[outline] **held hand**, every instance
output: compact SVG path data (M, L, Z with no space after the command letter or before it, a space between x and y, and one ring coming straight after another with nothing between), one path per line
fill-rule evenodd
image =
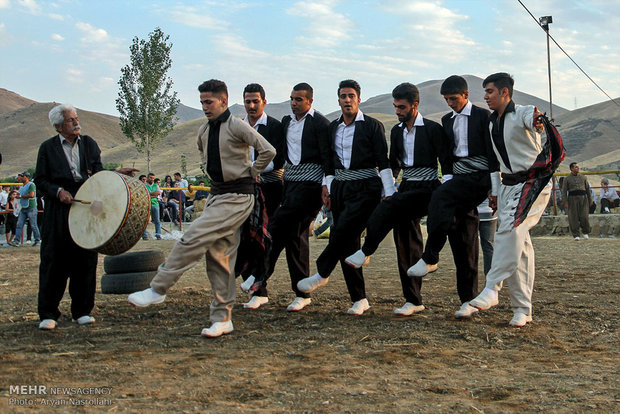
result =
M322 198L323 204L328 212L329 211L331 210L331 202L329 194L329 191L327 190L327 186L323 186L322 189Z
M134 172L138 172L140 170L135 168L129 167L123 167L125 168L120 168L116 170L114 170L118 173L129 176L133 177L134 176Z
M489 206L493 211L494 213L497 209L497 196L490 195L488 196L489 202Z
M538 108L534 107L533 123L533 127L536 129L538 133L539 133L543 132L544 126L541 119L539 117L544 114L540 112L539 112Z
M63 203L67 204L71 204L73 202L73 198L71 194L67 191L63 189L59 193L59 200Z

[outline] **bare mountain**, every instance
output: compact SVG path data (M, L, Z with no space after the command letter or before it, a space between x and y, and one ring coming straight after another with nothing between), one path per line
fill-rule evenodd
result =
M177 111L175 115L175 124L179 124L196 119L205 117L202 110L193 108L182 104L177 105Z
M37 102L23 97L11 91L5 90L7 89L0 88L0 114L8 113L13 111L30 105Z
M580 162L582 166L591 169L620 169L620 107L612 101L608 101L582 108L555 116L555 121L558 126L558 130L562 136L567 154L564 168L568 171L568 164L573 161ZM620 99L616 99L617 103Z

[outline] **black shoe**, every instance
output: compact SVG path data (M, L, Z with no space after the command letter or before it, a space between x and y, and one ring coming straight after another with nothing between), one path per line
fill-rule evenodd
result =
M162 238L160 235L156 235L156 239L159 240L163 239Z
M34 247L40 244L40 241L34 241L34 244L33 242L32 247Z

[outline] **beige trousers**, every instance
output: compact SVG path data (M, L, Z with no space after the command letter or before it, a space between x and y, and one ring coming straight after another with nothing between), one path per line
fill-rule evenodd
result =
M517 227L513 229L514 216L523 185L506 186L501 183L498 196L498 226L494 242L494 250L491 267L486 277L486 287L499 291L502 287L503 281L507 281L511 303L511 307L515 310L519 308L526 314L531 314L531 301L534 283L535 272L534 251L530 236L529 230L538 223L547 205L551 191L551 184L547 185L539 195L532 206L525 220Z
M165 294L171 286L175 284L184 272L188 270L201 260L204 255L206 259L206 271L211 284L214 297L210 307L210 322L221 322L230 320L236 292L234 269L237 251L240 240L240 228L251 212L254 204L254 195L236 194L224 194L222 195L209 195L202 215L192 223L181 239L175 244L166 261L159 266L158 271L151 283L151 287L160 294Z

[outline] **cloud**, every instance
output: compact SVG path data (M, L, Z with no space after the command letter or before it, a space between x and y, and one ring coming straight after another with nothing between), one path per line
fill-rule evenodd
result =
M335 11L335 7L338 3L337 1L327 0L318 0L314 2L307 2L301 1L296 3L286 11L289 15L302 17L303 21L306 26L302 31L307 35L297 36L296 41L305 45L327 48L334 47L349 39L356 30L355 25L351 19L344 15Z
M58 41L64 41L65 39L62 35L55 33L54 32L51 36L52 39Z
M173 9L165 8L154 10L168 17L175 22L187 26L200 29L211 30L226 30L230 25L228 22L214 18L212 13L210 13L210 9L203 10L190 6L177 5ZM206 6L210 6L208 2Z
M42 9L40 5L34 0L17 0L18 4L23 7L27 9L29 13L34 14L40 14Z
M74 25L81 32L80 43L82 47L81 52L81 56L88 60L107 64L114 68L118 68L120 62L128 61L128 49L122 39L110 36L106 30L94 26L88 23L83 22L79 22Z
M0 0L0 9L3 9L10 8L11 5L9 0Z
M11 40L11 37L7 31L4 23L0 23L0 47L5 46L9 44Z

